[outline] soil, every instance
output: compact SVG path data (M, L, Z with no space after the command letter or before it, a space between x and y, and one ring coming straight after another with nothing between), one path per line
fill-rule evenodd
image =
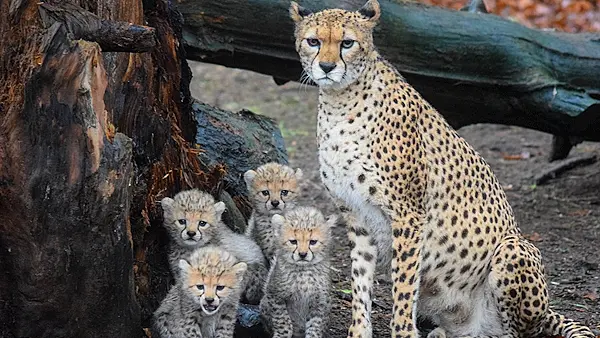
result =
M551 305L562 314L585 323L596 330L600 330L600 162L570 170L540 186L533 185L533 177L557 163L548 163L552 135L516 127L496 125L471 125L458 131L489 163L505 189L522 231L542 251L552 300ZM190 62L193 73L192 94L201 101L225 109L236 111L244 108L276 119L285 138L291 167L301 167L304 172L301 204L317 206L326 214L334 213L333 205L319 178L316 139L317 89L293 83L277 86L271 77L255 73L206 64ZM346 293L350 288L350 270L349 247L344 227L335 228L335 244L333 258L334 301L329 330L330 338L345 337L351 314L350 295ZM374 337L390 336L388 325L391 318L391 286L387 277L378 275L374 293L373 316ZM600 158L600 143L584 142L572 150L569 158L593 154Z

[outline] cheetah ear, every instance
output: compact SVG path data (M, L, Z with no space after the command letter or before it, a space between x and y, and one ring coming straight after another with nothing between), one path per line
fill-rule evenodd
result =
M233 271L237 279L241 281L247 269L247 264L244 262L239 262L232 267L232 271Z
M278 214L276 214L272 216L271 221L272 224L278 227L282 227L284 225L285 219L284 217Z
M166 197L162 199L160 203L162 208L165 213L172 210L174 202L174 201L172 198Z
M377 0L368 0L365 4L358 12L370 22L376 23L379 19L381 13L380 6Z
M297 180L300 180L303 176L303 171L299 168L298 167L295 171L295 176Z
M226 209L226 206L224 202L220 201L216 203L215 202L214 206L216 213L217 218L220 219L223 213Z
M337 214L333 214L329 216L328 216L326 221L326 225L330 228L334 228L337 224L338 220L338 216Z
M178 263L178 265L182 273L183 274L187 274L192 267L191 266L185 259L180 259Z
M292 1L290 5L289 12L290 16L295 23L297 23L305 19L303 18L313 13L311 11L304 8L298 5L296 2Z
M253 170L249 170L245 172L243 175L248 191L253 181L257 174L257 172Z

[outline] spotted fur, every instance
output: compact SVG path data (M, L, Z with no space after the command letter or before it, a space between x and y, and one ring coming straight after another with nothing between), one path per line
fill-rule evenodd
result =
M271 221L271 217L276 214L281 214L287 210L293 209L296 203L299 188L298 183L302 176L302 171L299 169L294 170L288 166L272 162L263 165L254 170L250 170L245 173L244 177L253 207L253 211L246 230L246 235L254 240L260 247L268 262L273 258L275 250L275 245L274 240L277 236L277 229L272 226Z
M262 317L267 326L273 330L273 338L303 337L314 338L322 337L327 323L330 306L330 297L329 254L328 250L331 238L331 227L336 223L336 217L331 217L326 221L321 213L316 208L298 207L296 209L286 212L285 216L277 215L272 216L272 223L280 228L281 232L277 239L277 252L269 272L265 289L265 296L261 301L260 306Z
M577 338L593 338L588 328L556 314L548 307L548 291L538 250L521 236L505 194L487 163L444 119L375 49L371 33L381 14L377 0L370 0L357 12L332 9L310 14L293 2L289 12L295 23L296 48L305 72L319 87L318 129L319 157L322 180L345 214L351 243L353 310L348 337L372 337L371 296L376 259L390 262L394 302L391 328L393 337L417 337L416 315L428 317L440 327L429 337L534 337L546 334Z
M236 233L230 229L222 222L221 217L226 205L222 202L216 202L210 194L194 189L180 192L173 198L165 197L161 202L163 210L164 225L167 229L171 238L169 254L169 261L172 273L177 279L179 275L179 260L188 256L196 249L210 244L219 246L232 254L240 260L248 264L247 275L245 279L244 296L247 302L258 304L262 296L262 284L267 273L266 261L258 245L251 239L244 235Z
M154 314L153 329L153 337L160 338L197 338L201 337L232 338L233 336L243 277L247 268L246 263L240 262L228 252L215 246L207 246L196 250L185 259L181 259L178 263L181 277L171 288L168 294Z

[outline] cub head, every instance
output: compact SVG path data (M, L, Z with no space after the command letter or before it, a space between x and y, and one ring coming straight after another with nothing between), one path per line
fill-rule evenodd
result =
M294 170L287 166L276 163L268 163L259 167L255 170L249 170L243 175L249 192L249 197L253 204L255 210L262 214L281 214L285 210L290 209L294 207L299 187L298 182L302 176L302 171L299 169Z
M247 269L247 264L243 262L238 262L236 258L228 252L215 246L208 246L197 249L189 258L179 260L179 267L181 271L180 285L185 294L201 309L203 313L209 316L215 314L224 303L231 302L235 302L239 300L240 288L244 274Z
M337 9L329 9L313 13L299 6L296 2L292 2L290 8L290 15L295 24L296 49L305 72L319 87L326 89L342 89L355 82L365 69L368 61L372 59L375 48L373 44L372 31L377 23L380 16L380 7L377 0L370 0L358 11L354 12Z
M320 211L311 207L299 207L285 213L285 216L279 215L273 215L271 220L272 224L280 229L278 257L288 262L301 265L316 264L320 262L328 256L328 250L331 234L331 228L337 223L337 218L334 214L326 220Z
M203 245L211 240L214 235L217 226L222 226L221 217L226 205L222 202L215 202L214 198L209 194L196 189L179 192L172 198L166 197L161 200L161 205L163 209L164 226L167 228L171 236L179 245L186 246L196 246Z

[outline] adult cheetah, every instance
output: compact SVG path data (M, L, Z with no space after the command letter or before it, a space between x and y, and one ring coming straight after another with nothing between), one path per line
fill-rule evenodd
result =
M377 0L370 0L357 12L332 9L311 13L292 2L290 14L295 23L296 48L305 72L319 87L318 129L319 157L322 180L345 214L352 243L352 323L348 332L348 337L371 337L371 294L376 261L391 266L394 304L391 326L393 337L417 337L416 314L430 319L439 326L427 337L540 337L558 334L570 338L593 338L590 329L556 314L548 305L548 290L538 249L522 238L504 192L488 165L474 149L449 126L442 116L409 85L393 66L380 56L373 45L372 31L381 14Z

